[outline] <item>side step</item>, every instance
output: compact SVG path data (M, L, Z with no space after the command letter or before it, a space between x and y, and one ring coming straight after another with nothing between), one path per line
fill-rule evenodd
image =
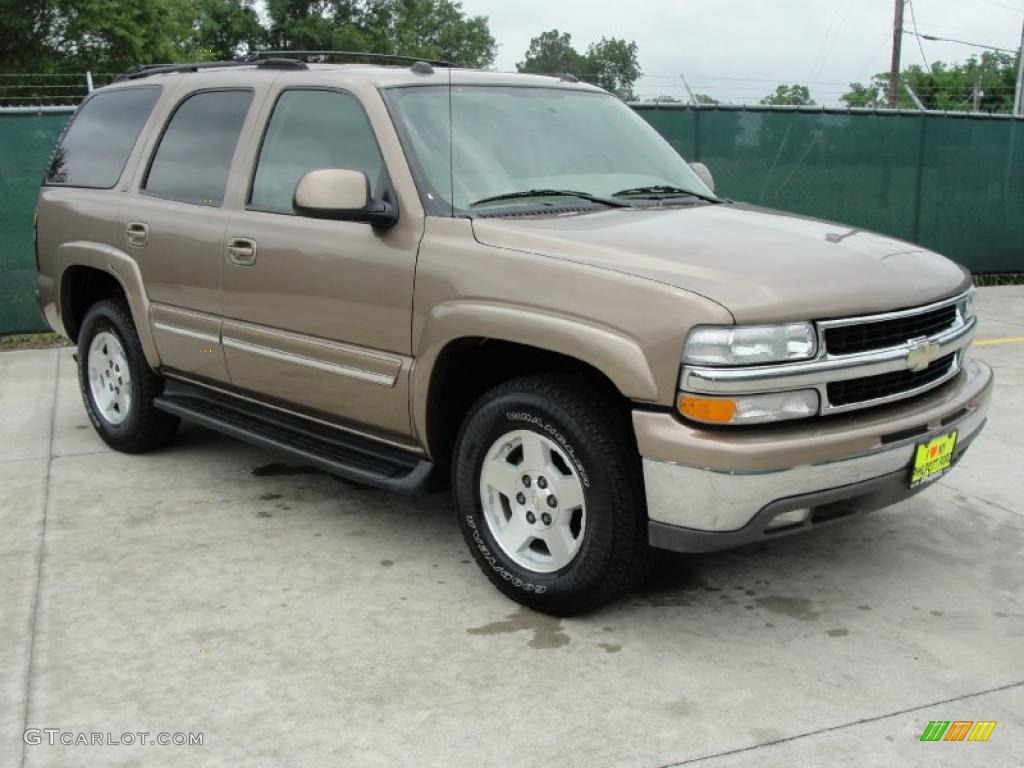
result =
M329 428L322 425L194 385L167 379L163 395L154 399L154 406L161 410L347 479L404 493L422 492L429 489L434 467L433 463L418 456L384 444Z

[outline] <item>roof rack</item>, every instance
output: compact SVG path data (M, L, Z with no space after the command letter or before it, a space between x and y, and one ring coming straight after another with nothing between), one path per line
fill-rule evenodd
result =
M451 67L456 66L449 62L420 57L391 54L353 51L323 50L298 50L294 51L284 50L261 50L248 55L245 60L250 62L260 60L266 57L319 57L365 59L376 61L389 61L412 64L421 62L440 67Z
M256 66L260 68L275 69L306 69L305 63L297 59L277 57L222 61L209 62L167 63L134 66L114 78L114 82L144 78L152 75L183 72L194 72L205 69L247 66Z

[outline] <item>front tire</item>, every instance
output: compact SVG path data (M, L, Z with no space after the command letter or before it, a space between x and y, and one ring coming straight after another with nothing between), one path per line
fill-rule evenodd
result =
M526 377L498 386L481 397L466 417L456 443L452 477L454 499L462 532L479 566L498 589L516 602L559 616L585 613L611 601L639 585L653 566L654 552L647 543L647 517L639 457L624 404L588 377L564 374Z
M98 302L90 307L83 320L78 340L79 382L86 411L97 433L111 448L128 453L141 453L161 447L174 438L179 422L178 418L153 407L153 399L163 391L163 380L149 367L127 306L120 300L110 299Z

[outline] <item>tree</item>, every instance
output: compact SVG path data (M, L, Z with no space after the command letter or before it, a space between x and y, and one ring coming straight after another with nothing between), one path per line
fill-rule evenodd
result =
M720 102L705 94L694 94L694 100L697 104L704 105L718 105ZM652 101L656 103L683 103L683 99L670 95L662 95L653 98Z
M265 6L270 23L265 36L270 47L279 50L333 50L336 34L336 26L343 26L353 21L345 15L345 7L339 15L334 3L329 0L266 0Z
M53 39L57 15L57 4L51 0L27 3L22 0L0 0L0 66L5 73L31 72L52 72L57 55Z
M458 0L264 0L267 25L263 26L253 0L0 0L0 71L34 73L120 72L136 64L184 61L230 59L255 48L268 46L281 50L349 50L444 59L476 68L492 64L497 50L485 16L468 16Z
M370 0L363 14L363 31L371 51L447 60L469 67L482 68L493 64L497 49L496 42L489 30L487 16L466 16L461 3L450 0Z
M265 38L265 31L253 6L253 0L197 0L192 4L196 14L193 30L193 45L199 58L213 60L228 60L259 47Z
M814 105L815 102L811 99L808 87L802 85L795 84L791 85L780 85L776 88L775 92L761 99L760 103L764 105L788 105L805 106Z
M582 63L582 73L586 79L617 95L624 100L636 100L637 96L633 89L634 83L643 75L638 60L638 45L633 41L627 41L623 39L602 37L598 42L590 45Z
M554 29L542 33L538 37L532 38L524 60L516 64L518 72L554 75L579 72L581 56L573 47L570 34Z
M917 64L905 68L901 74L901 79L911 87L926 109L957 111L973 109L975 87L980 87L979 107L982 111L997 112L1011 112L1017 68L1017 56L995 51L986 51L979 56L973 55L962 63L948 65L942 62L934 62L929 70ZM851 107L884 107L887 103L884 92L888 82L888 73L879 73L874 76L868 85L850 83L850 91L841 98ZM915 106L907 93L900 89L898 107L913 109Z
M268 39L272 47L282 50L351 50L449 60L472 67L486 67L492 63L496 54L496 43L489 30L487 16L466 16L460 3L452 0L267 0L266 6L270 20Z
M586 53L581 55L573 46L570 34L553 29L533 38L523 60L517 64L517 71L541 74L557 75L571 73L587 81L592 82L626 100L637 99L633 86L642 74L638 60L638 48L635 42L622 39L603 37L598 41L589 45Z

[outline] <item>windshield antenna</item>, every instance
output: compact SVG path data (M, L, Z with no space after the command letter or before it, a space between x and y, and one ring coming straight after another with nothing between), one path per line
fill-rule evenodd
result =
M447 72L448 76L448 97L449 119L450 167L450 200L453 218L455 214L455 206L454 202L455 198L454 179L454 140L453 138L454 130L452 96L452 69L448 68Z

